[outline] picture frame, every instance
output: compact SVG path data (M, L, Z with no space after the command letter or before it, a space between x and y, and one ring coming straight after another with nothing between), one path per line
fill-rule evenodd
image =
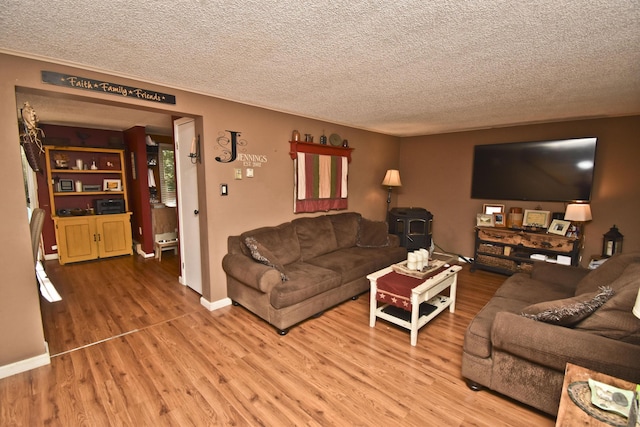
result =
M493 214L478 213L477 216L477 221L476 226L479 227L493 227L494 225L494 218Z
M104 179L103 182L103 191L122 191L122 183L120 179Z
M75 192L75 188L74 181L71 179L59 179L57 185L57 191L60 192Z
M506 227L506 214L503 212L497 212L492 214L493 216L494 227Z
M483 213L485 214L504 213L505 209L505 205L497 204L483 204Z
M544 228L548 228L550 223L551 213L550 211L534 210L525 209L523 217L523 226L527 227Z
M551 223L548 229L548 233L555 234L563 236L565 236L571 225L571 222L569 221L554 219Z

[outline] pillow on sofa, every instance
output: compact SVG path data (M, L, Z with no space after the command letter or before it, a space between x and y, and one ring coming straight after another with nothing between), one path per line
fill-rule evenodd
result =
M620 286L615 295L594 314L576 325L574 328L587 332L630 343L640 345L640 320L633 315L632 310L640 288L640 265L628 265L623 275L613 284Z
M282 282L289 280L285 273L284 267L277 259L274 254L261 244L253 237L246 237L245 240L245 244L250 251L253 258L257 261L268 266L272 267L276 269L280 272Z
M385 247L389 246L388 227L387 222L369 220L365 218L361 218L360 221L356 245L359 247Z
M586 318L593 313L613 296L614 292L610 287L601 287L598 291L564 299L542 302L525 307L522 311L522 316L538 321L563 326L572 326Z

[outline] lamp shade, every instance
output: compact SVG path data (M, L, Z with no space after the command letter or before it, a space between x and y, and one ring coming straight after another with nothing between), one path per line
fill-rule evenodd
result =
M635 316L640 319L640 289L634 306L632 311Z
M589 204L569 204L566 209L564 220L571 221L584 222L592 220L592 216Z
M402 186L399 171L394 169L391 169L387 170L386 174L382 183L383 186L393 187L397 187Z

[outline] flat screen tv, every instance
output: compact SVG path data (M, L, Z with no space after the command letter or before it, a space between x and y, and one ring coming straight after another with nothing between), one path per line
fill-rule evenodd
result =
M593 179L597 139L596 137L559 140L481 145L474 146L474 155L471 197L477 199L546 201L551 202L590 201Z

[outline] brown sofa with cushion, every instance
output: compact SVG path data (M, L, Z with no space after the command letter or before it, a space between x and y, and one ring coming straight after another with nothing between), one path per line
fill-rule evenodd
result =
M553 415L557 414L560 399L565 367L568 362L636 383L640 382L640 320L633 315L632 310L640 285L640 253L616 255L594 270L543 263L536 263L531 274L519 273L508 278L485 307L472 320L465 334L462 364L462 374L473 389L488 388Z
M276 226L256 229L228 238L228 253L223 257L222 265L227 277L227 293L235 305L241 305L275 327L283 335L294 325L348 299L356 297L369 289L368 274L406 259L407 249L399 246L398 236L388 234L387 223L368 220L353 211L337 214L301 218Z

